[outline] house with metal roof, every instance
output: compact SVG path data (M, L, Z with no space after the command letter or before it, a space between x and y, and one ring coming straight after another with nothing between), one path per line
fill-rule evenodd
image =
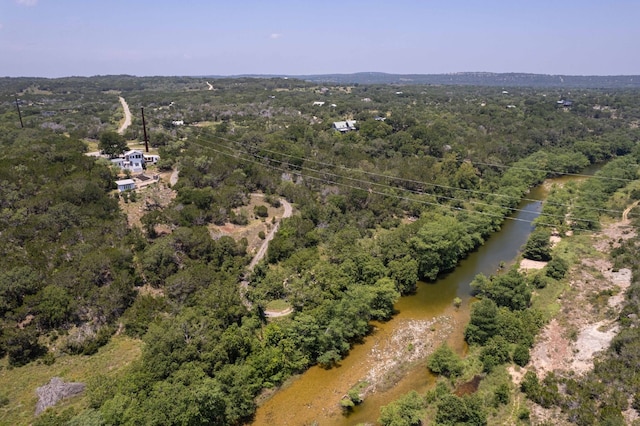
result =
M333 129L342 133L346 133L347 132L356 130L356 120L345 120L347 121L342 121L334 122L332 126Z

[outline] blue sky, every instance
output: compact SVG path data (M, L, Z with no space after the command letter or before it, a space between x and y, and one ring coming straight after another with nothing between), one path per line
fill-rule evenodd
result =
M32 76L55 77L77 75L129 74L142 76L155 75L218 75L263 74L290 75L373 71L393 73L443 73L473 71L587 75L640 75L640 0L615 1L589 0L439 0L338 1L246 0L217 1L111 0L0 0L0 76Z

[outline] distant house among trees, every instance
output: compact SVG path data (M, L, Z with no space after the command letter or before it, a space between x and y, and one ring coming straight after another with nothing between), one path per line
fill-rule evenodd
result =
M332 126L333 129L339 132L344 133L356 130L356 120L345 120L347 121L342 121L334 122Z
M323 101L314 101L313 104L313 106L322 106L326 103Z

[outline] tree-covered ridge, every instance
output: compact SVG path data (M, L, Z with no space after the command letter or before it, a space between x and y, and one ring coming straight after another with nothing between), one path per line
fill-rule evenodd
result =
M2 103L3 343L17 365L43 354L45 343L51 348L47 363L58 356L62 340L70 342L64 350L70 352L93 352L122 324L121 331L145 342L141 360L123 378L104 376L89 384L89 400L94 416L109 424L168 423L233 424L251 417L257 394L293 374L319 363L330 368L370 331L370 320L385 320L393 315L393 304L401 294L412 293L419 279L433 280L483 243L531 188L548 176L578 171L587 164L632 152L639 135L632 125L640 117L637 92L582 91L571 109L556 106L562 92L520 89L509 94L480 86L453 90L445 87L403 86L402 95L388 85L325 87L292 79L96 78L3 81L11 91L19 93L25 115L26 129L16 129L15 104ZM152 142L161 152L161 169L179 168L176 199L166 208L149 207L142 219L143 229L129 229L110 193L114 176L106 165L82 155L84 147L76 138L96 138L117 127L117 92L125 96L133 111L144 105ZM274 204L282 196L294 203L298 214L283 222L264 260L250 277L251 312L241 302L238 285L247 263L246 242L225 237L212 240L208 227L213 224L246 223L248 212L242 212L251 192L262 192ZM528 303L527 297L515 297L522 284L516 279L482 290L496 298L496 309L508 319ZM264 306L277 299L292 307L293 314L277 321L265 321ZM95 338L85 340L63 339L53 344L56 334L90 327ZM349 117L357 119L359 131L340 134L331 129L331 123ZM139 121L124 135L128 139L140 138ZM313 101L329 100L321 109ZM64 129L45 125L53 120Z
M391 74L375 72L362 72L351 74L335 74L304 76L298 76L302 79L317 82L347 84L394 84L398 85L415 84L454 85L469 85L505 87L556 87L568 89L577 88L589 88L593 89L608 88L629 88L638 87L638 76L629 75L609 76L586 76L556 75L521 73L464 72L444 74Z
M3 152L0 161L0 232L2 239L0 250L1 313L3 320L3 334L2 353L9 352L10 362L17 364L29 361L30 356L21 349L42 352L37 335L60 328L66 328L73 324L91 323L94 332L103 326L113 324L134 298L133 287L136 281L128 226L115 200L106 193L113 185L111 173L105 165L83 155L86 146L79 141L60 136L40 135L29 144L3 144ZM16 323L22 324L16 330Z

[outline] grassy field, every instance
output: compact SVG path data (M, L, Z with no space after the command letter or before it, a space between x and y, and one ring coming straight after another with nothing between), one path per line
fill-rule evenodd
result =
M269 302L266 306L266 310L273 311L284 311L287 309L291 308L291 305L287 302L283 300L274 300Z
M28 425L33 421L37 400L36 389L48 383L52 377L59 377L68 382L86 382L93 377L99 374L116 374L133 361L139 357L142 345L141 341L121 336L116 336L97 353L89 357L81 355L73 356L66 355L58 357L53 365L46 365L39 360L23 367L15 368L9 367L5 357L0 363L0 398L6 402L0 408L0 425ZM82 408L86 407L85 397L81 395L59 403L57 409L62 409L70 407Z

